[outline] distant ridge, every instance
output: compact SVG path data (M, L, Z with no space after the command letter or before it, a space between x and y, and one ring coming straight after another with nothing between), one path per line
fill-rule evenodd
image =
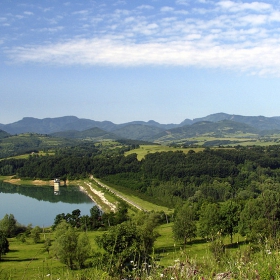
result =
M30 117L26 117L16 122L4 125L0 123L0 129L10 134L31 133L47 134L62 133L59 137L63 137L63 133L73 138L79 138L88 133L91 134L97 133L97 130L85 132L94 128L98 128L104 132L98 132L105 135L99 137L116 137L150 141L152 139L156 139L159 135L169 133L177 133L176 129L188 126L192 126L197 123L206 122L217 123L225 120L245 124L259 132L264 131L280 131L280 117L250 116L246 116L222 113L216 113L200 118L190 119L186 119L179 124L161 124L153 120L147 122L141 121L136 121L120 124L115 124L110 121L97 121L81 118L74 116L67 116L55 118L49 118L39 119ZM205 124L205 129L212 127L214 130L213 125ZM189 131L200 128L195 126L187 129Z
M121 128L128 125L147 125L151 127L156 127L164 129L168 129L179 126L174 124L161 124L151 120L147 122L141 121L137 121L121 124L115 124L109 121L96 121L88 119L84 119L73 116L63 116L65 117L49 118L39 119L31 117L24 117L23 119L16 122L4 125L1 123L0 128L1 129L11 134L29 133L33 133L50 134L58 132L75 130L77 131L81 131L96 127L108 132L112 132L117 129Z
M216 137L224 137L225 135L238 134L236 133L247 134L258 134L260 130L244 123L240 123L229 120L223 120L217 122L203 121L197 122L191 125L187 125L169 130L161 133L155 136L154 141L158 141L162 142L172 140L177 140L205 135Z
M231 120L236 122L243 123L250 125L260 130L265 130L280 129L280 117L275 117L255 116L246 116L230 114L222 113L218 113L216 114L212 114L205 117L193 119L193 123L202 121L206 121L217 122L223 120Z
M66 116L64 117L39 119L30 117L26 117L19 121L5 125L2 125L2 129L9 133L14 134L25 133L29 132L32 133L50 134L56 132L71 130L76 130L80 131L88 129L95 127L100 127L106 129L112 129L115 125L112 123L107 121L101 122L91 120L87 119L81 119L77 117L73 116Z
M113 132L122 138L133 139L137 140L148 141L163 131L165 130L157 126L150 126L142 124L133 124L131 123L129 124L121 127L115 130Z

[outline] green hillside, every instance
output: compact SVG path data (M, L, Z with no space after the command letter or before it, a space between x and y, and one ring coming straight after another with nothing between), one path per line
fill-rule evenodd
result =
M5 138L10 136L10 134L2 130L0 130L0 139Z
M1 139L0 146L0 158L10 157L27 153L37 152L45 149L47 150L59 147L70 145L78 145L74 140L58 138L53 137L45 135L29 133L24 133L26 134L22 134L10 136Z
M83 131L71 130L52 133L51 136L56 137L62 138L79 139L84 139L96 141L107 139L109 139L113 140L118 138L119 137L112 133L109 133L99 128L95 127Z
M125 126L114 131L114 133L123 138L139 140L148 141L158 134L159 133L163 131L163 129L146 125L138 124L131 124L126 126Z
M240 137L247 137L250 135L256 138L258 137L259 130L250 126L246 124L226 120L218 122L210 122L206 121L200 122L194 124L176 128L165 131L155 136L153 140L156 142L165 142L176 141L184 139L202 136L213 137L232 137L236 136Z

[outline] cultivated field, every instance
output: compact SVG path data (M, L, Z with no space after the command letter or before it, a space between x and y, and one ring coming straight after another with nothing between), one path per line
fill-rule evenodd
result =
M140 160L150 153L160 152L177 151L184 151L182 152L187 153L191 150L197 151L201 151L205 148L177 148L161 145L140 145L140 147L136 149L131 150L125 153L127 155L131 154L136 153L137 155L138 160Z

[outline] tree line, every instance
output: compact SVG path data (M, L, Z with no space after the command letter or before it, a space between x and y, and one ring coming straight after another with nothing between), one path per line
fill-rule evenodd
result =
M62 180L83 178L92 175L112 183L118 188L124 188L129 192L134 192L155 203L164 205L169 207L181 201L190 200L195 201L203 199L213 201L225 201L233 197L244 199L256 197L261 191L259 186L267 180L272 180L275 184L280 182L280 146L258 147L244 147L216 149L207 148L200 152L195 152L191 150L186 154L180 151L174 152L159 152L147 154L143 160L139 161L136 154L124 155L128 147L104 150L94 146L90 148L88 146L57 149L54 155L39 156L33 155L26 159L7 159L0 161L0 175L15 175L21 178L46 179L60 178Z

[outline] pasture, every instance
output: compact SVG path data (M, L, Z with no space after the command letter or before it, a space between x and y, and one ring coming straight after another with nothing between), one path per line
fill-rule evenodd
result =
M131 150L125 153L125 155L136 153L137 155L138 160L139 160L143 159L146 155L150 153L162 152L166 152L173 151L171 152L180 151L187 153L191 150L195 151L196 152L201 151L205 148L178 148L161 145L140 145L140 147L136 149Z
M27 237L24 243L19 238L9 238L10 247L10 252L3 256L0 265L0 280L15 279L28 279L26 280L35 279L78 279L74 276L81 273L76 271L71 271L54 256L51 251L48 253L45 248L44 244L46 239L48 238L53 242L53 234L51 229L45 229L46 232L41 234L41 241L35 244L31 238ZM103 232L97 231L93 232L87 232L91 243L92 252L100 251L94 239Z
M51 249L49 253L45 250L45 241L48 237L53 242L53 234L51 229L45 229L45 233L41 233L41 241L35 244L31 238L27 237L24 243L17 238L10 238L10 252L3 256L0 268L0 279L3 280L11 279L15 280L20 279L70 279L116 279L108 277L109 267L101 265L98 260L98 254L102 255L102 251L98 246L95 240L97 236L103 235L104 231L95 231L87 232L91 244L92 254L87 263L93 267L80 270L75 270L71 271L56 258ZM203 279L212 279L211 274L220 269L226 269L222 263L217 263L209 249L209 243L204 240L198 238L188 242L186 246L178 242L174 242L172 231L173 223L167 223L157 227L158 237L154 245L152 260L153 264L157 267L154 275L160 275L164 269L173 266L178 261L190 264L205 276L209 275ZM247 247L240 242L240 246L237 244L240 238L237 234L234 240L235 246L228 246L229 242L228 238L224 238L224 243L226 244L227 264L243 254ZM148 279L162 279L159 277L154 277ZM237 280L243 278L233 278ZM200 279L198 278L188 278L191 279Z

